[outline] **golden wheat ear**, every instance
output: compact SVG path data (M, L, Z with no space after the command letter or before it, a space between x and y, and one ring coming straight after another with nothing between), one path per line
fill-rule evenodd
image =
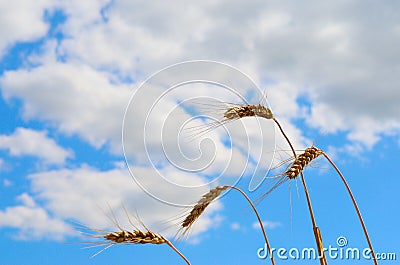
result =
M253 116L261 117L267 119L273 119L274 117L272 112L270 109L260 102L257 104L242 104L227 102L216 100L214 104L210 104L199 102L194 102L195 105L203 106L202 110L206 113L214 114L210 116L216 117L217 120L207 124L185 128L187 132L193 134L190 140L193 140L202 136L221 126L225 125L236 120L247 117L255 117Z
M183 221L181 225L183 231L182 235L185 235L190 229L198 218L202 215L204 211L210 204L213 201L225 190L229 188L228 186L217 186L209 191L208 193L204 194L200 200L195 204L190 212L187 216Z
M226 186L218 186L212 189L207 193L203 195L201 199L193 206L190 212L182 222L177 234L181 238L188 234L188 232L194 224L198 218L202 215L205 210L214 200L220 196L222 192L228 189L233 189L241 193L241 194L247 201L251 206L257 217L259 223L262 230L265 241L270 257L272 264L275 265L275 264L271 249L265 230L264 226L256 208L248 196L241 189L234 186L224 185Z
M115 224L121 230L117 231L107 231L99 229L92 228L82 225L78 226L78 230L87 238L93 239L90 241L81 243L90 245L83 248L90 248L94 247L105 246L105 247L90 257L92 258L98 255L107 249L113 246L120 244L137 244L135 245L152 244L157 245L166 244L178 254L186 263L190 265L189 261L168 239L163 236L148 229L144 224L139 218L138 216L135 217L139 223L144 229L142 230L135 226L131 220L124 206L124 209L126 213L130 224L133 226L134 230L128 230L122 229L116 221L114 214L113 215Z
M227 120L234 120L246 117L250 117L255 116L262 117L266 119L273 119L273 115L271 110L268 108L262 105L258 104L259 105L251 104L245 104L243 105L239 105L232 107L230 107L225 111L224 116Z
M323 151L314 146L305 149L304 152L297 156L289 159L278 164L274 169L278 168L288 161L293 160L293 162L287 166L283 172L278 174L274 176L266 177L274 180L275 182L271 188L257 199L256 202L258 203L264 199L273 191L281 185L288 181L298 178L303 172L308 165L314 160L324 153Z
M293 179L299 176L303 171L310 163L312 161L318 157L322 154L323 154L323 151L319 149L314 146L310 146L312 147L307 148L303 153L296 157L295 161L292 164L284 173L289 179Z

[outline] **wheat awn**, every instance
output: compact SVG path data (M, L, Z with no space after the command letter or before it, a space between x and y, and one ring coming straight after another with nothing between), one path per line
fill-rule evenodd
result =
M186 128L187 132L194 133L194 138L199 137L210 132L215 129L219 127L242 118L249 117L259 117L267 119L273 119L274 117L272 111L267 107L260 103L258 104L241 104L218 101L214 104L200 103L194 103L197 105L202 105L206 107L204 109L206 113L216 112L212 117L216 116L216 121L201 125L192 127Z
M105 250L115 245L120 244L153 244L155 245L166 244L172 249L189 265L191 264L188 259L167 239L161 235L150 230L149 230L139 218L139 217L136 218L138 221L145 229L144 231L141 230L134 225L124 207L128 219L130 223L134 229L130 231L122 228L117 222L113 213L113 220L116 225L121 231L108 231L97 229L91 228L81 225L79 227L82 234L86 235L86 237L100 240L101 241L83 242L82 243L91 245L88 248L100 246L105 246L103 249L92 255L93 258ZM88 232L84 232L82 231L90 231Z

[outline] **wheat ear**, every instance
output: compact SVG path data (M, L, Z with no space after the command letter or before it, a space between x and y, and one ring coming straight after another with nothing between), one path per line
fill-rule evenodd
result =
M284 172L284 173L288 178L293 179L300 175L304 169L311 161L315 159L322 154L323 154L323 151L319 149L314 146L307 148L303 153L298 156L289 168L289 169Z
M298 155L287 169L286 171L277 175L278 176L282 177L274 186L259 198L259 201L263 199L267 196L274 190L286 181L294 179L301 175L304 169L309 165L311 161L315 159L323 153L323 151L319 149L314 146L313 146L306 149L305 150L302 154Z
M212 201L216 199L222 192L223 191L229 188L229 186L217 186L209 191L208 193L204 194L200 200L198 201L196 205L195 204L187 217L186 217L182 223L182 228L185 228L184 234L188 233L187 232L194 223L200 216Z
M224 116L227 120L234 120L239 119L245 117L257 116L262 117L268 119L272 119L273 117L272 111L268 108L262 105L258 104L259 105L251 104L247 104L245 105L241 105L230 107L225 111Z
M176 248L171 242L164 237L159 234L153 232L149 230L143 232L139 230L128 231L122 230L124 231L111 232L103 236L105 239L114 243L142 244L166 244L174 250L181 258L185 260L186 263L190 265L189 260L178 250Z
M187 128L197 132L197 137L205 134L219 127L220 126L239 119L246 117L258 116L267 119L272 119L273 117L272 111L268 108L260 104L244 104L226 103L227 106L225 106L219 110L224 110L222 119L218 121L215 121L205 126L198 126Z
M104 246L106 247L96 253L91 257L93 257L99 254L110 247L119 244L156 244L154 245L166 244L172 249L189 265L191 264L188 259L167 239L161 235L150 230L149 230L139 218L137 215L136 219L145 229L145 231L140 230L139 228L134 225L129 216L124 206L125 212L127 216L129 222L134 229L131 231L123 229L118 223L114 215L112 219L117 226L121 231L109 232L98 229L89 228L81 225L80 228L83 230L87 230L95 233L80 232L86 235L90 238L95 238L103 240L99 242L83 242L87 244L92 244L88 247Z
M166 243L167 240L162 236L158 234L151 231L147 231L143 232L144 231L136 230L131 231L121 230L123 231L114 232L110 232L104 235L103 238L109 241L117 243L143 244L162 244Z
M275 265L273 254L266 234L265 229L258 212L256 208L248 196L241 189L234 186L224 185L226 186L218 186L212 189L207 193L202 196L202 197L192 209L188 216L183 220L181 227L183 230L182 236L186 234L195 222L201 215L209 204L213 201L225 190L229 189L233 189L241 193L245 198L252 208L257 218L261 228L270 257L272 265Z

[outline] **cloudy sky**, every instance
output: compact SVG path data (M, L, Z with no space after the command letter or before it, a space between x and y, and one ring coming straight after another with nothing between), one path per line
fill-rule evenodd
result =
M222 0L193 3L186 1L164 1L92 0L84 1L19 0L0 2L2 13L0 20L0 240L3 264L103 264L133 262L152 264L184 264L167 246L115 246L91 259L100 248L82 250L78 243L86 240L74 229L77 223L100 229L117 230L116 225L107 216L114 212L119 222L129 229L123 207L133 214L137 212L146 225L172 239L177 228L173 221L214 185L236 184L255 199L271 188L271 181L264 180L270 166L288 157L288 147L270 121L251 119L236 121L204 134L211 122L220 121L224 102L258 102L266 95L266 101L299 151L313 144L326 151L341 169L348 181L359 204L376 252L400 252L398 235L400 222L397 188L400 184L396 171L400 153L400 90L396 76L400 76L400 3L393 1L249 1L242 3ZM257 249L263 246L263 239L254 216L241 196L232 190L210 207L194 228L189 238L176 244L194 264L270 264L257 257ZM351 202L339 178L322 158L305 171L317 220L326 246L337 247L336 238L346 236L349 247L364 249L367 245ZM296 181L281 186L258 205L272 246L278 248L315 247L304 192ZM330 259L330 264L345 264L343 260ZM277 264L293 262L278 259ZM365 259L350 264L365 264Z

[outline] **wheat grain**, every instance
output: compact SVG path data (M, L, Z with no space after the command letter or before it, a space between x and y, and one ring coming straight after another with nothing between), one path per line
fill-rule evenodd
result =
M303 171L312 161L318 157L323 154L323 151L314 146L305 149L303 153L295 157L292 157L291 160L294 159L294 161L289 165L285 171L281 173L267 178L270 178L276 179L276 181L272 187L255 201L259 202L269 195L275 189L287 181L292 180L296 178L301 175ZM277 165L280 166L281 164Z
M130 223L134 229L131 231L123 229L118 223L113 213L112 214L113 219L108 216L115 224L121 231L113 231L113 232L97 229L91 228L81 225L79 226L81 233L86 235L86 237L100 239L101 241L82 242L86 244L90 244L89 248L99 246L105 246L103 249L92 255L93 258L105 250L117 244L153 244L155 245L166 244L172 249L189 265L191 264L188 259L167 239L161 235L157 233L153 232L147 228L137 215L136 220L145 228L145 232L136 227L132 222L124 206L125 212ZM86 232L89 231L90 233Z
M188 216L186 217L182 223L182 228L185 228L185 232L183 234L187 233L186 232L194 223L204 211L212 201L216 199L222 192L223 191L229 188L229 186L217 186L209 191L209 192L203 195L202 197L192 209Z
M108 233L102 237L107 240L110 241L117 243L121 243L142 244L161 244L166 243L166 239L162 236L158 234L148 230L144 232L137 230L130 231L122 230L123 231L113 232Z
M255 117L253 116L261 117L267 119L274 119L272 111L267 107L261 104L242 104L222 102L217 101L217 104L197 103L195 104L199 105L203 105L206 107L204 110L209 113L216 111L218 115L210 115L215 117L215 121L202 125L185 128L189 134L192 140L204 135L221 126L242 118L247 117Z
M287 176L289 179L293 179L297 177L311 161L315 159L322 154L323 154L323 151L314 146L313 146L306 149L305 149L304 153L300 154L295 160L289 168L283 174Z
M259 104L258 105L252 104L248 104L244 105L239 105L231 107L230 107L225 111L224 116L227 120L232 120L239 119L245 117L257 116L262 117L268 119L273 119L273 115L271 110L268 108Z

